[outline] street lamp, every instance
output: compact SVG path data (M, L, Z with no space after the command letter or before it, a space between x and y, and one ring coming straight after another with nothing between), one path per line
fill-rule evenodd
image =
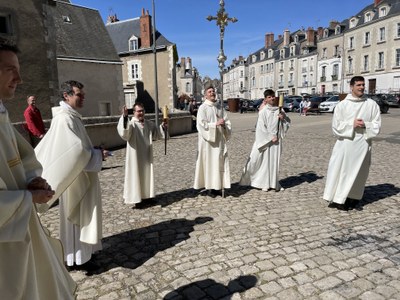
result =
M225 11L224 4L225 6L225 1L223 0L219 0L220 8L218 11L216 16L211 16L210 14L207 18L208 21L216 20L216 24L220 29L220 50L219 54L217 58L220 74L221 90L221 98L220 100L222 109L224 107L223 98L223 71L225 66L225 62L227 58L224 53L224 45L223 47L224 37L225 28L228 24L228 22L230 22L234 23L238 21L237 19L233 17L233 18L228 17L228 15Z
M159 126L159 111L158 90L158 82L157 71L157 67L156 38L156 28L155 23L156 25L155 18L155 4L154 0L152 0L152 16L153 14L152 23L152 37L153 41L152 46L153 55L154 67L154 82L155 94L154 92L155 100L155 123L157 129Z

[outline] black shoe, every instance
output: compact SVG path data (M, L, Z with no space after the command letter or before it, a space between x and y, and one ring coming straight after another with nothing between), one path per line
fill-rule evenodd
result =
M337 204L337 206L336 206L338 210L347 211L350 209L348 205L347 203L346 205L346 201L344 204Z
M222 196L222 191L220 190L210 190L211 197L212 196Z
M93 272L101 268L100 267L100 266L92 261L89 261L81 265L74 265L75 270L82 270L88 272Z
M337 203L333 202L331 202L328 204L328 208L337 208Z

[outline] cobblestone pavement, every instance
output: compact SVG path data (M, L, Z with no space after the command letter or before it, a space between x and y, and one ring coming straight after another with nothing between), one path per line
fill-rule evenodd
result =
M235 132L228 146L233 186L224 197L201 196L192 188L196 155L197 133L172 138L168 143L168 153L164 156L164 142L155 142L155 165L157 197L144 208L136 209L124 204L122 199L125 149L118 150L105 164L100 174L103 196L104 249L95 256L94 261L102 267L93 274L77 271L70 272L78 284L78 299L261 299L400 299L400 180L399 175L400 131L399 127L400 110L392 109L390 114L383 115L383 131L373 146L372 164L364 198L359 208L348 212L328 208L322 197L328 161L335 140L330 132L331 114L300 116L291 113L292 126L284 143L280 177L284 191L278 193L240 187L236 184L249 154L254 138L255 113L242 114L230 114ZM55 236L58 231L58 208L54 207L41 218Z

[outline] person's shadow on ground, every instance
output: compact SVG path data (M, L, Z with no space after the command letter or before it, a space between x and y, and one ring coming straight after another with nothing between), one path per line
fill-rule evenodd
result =
M222 299L226 300L231 299L234 293L240 293L245 291L255 286L257 282L257 278L252 275L248 275L244 276L240 276L235 279L230 281L226 286L211 279L200 280L181 287L167 294L163 299L166 300L179 300L206 299Z
M214 220L210 217L198 217L194 220L180 219L174 219L162 222L149 226L125 232L102 239L103 250L96 254L93 260L95 264L99 265L99 269L87 271L86 275L100 274L106 271L119 266L126 268L134 269L140 266L159 252L172 247L181 242L190 238L190 233L195 230L195 225L202 224Z
M368 205L372 203L389 197L394 196L400 193L400 188L392 184L384 183L386 184L379 184L371 186L366 186L364 193L363 199L360 202L357 207L360 210L362 210L364 206Z
M295 186L299 185L305 182L311 183L323 178L323 176L319 176L314 172L312 171L308 171L310 172L304 172L297 175L288 177L280 180L280 183L283 188L291 188Z

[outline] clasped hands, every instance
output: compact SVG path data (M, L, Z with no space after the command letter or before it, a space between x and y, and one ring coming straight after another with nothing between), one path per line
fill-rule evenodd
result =
M31 192L32 196L32 201L39 204L46 203L53 197L55 193L45 179L41 177L36 177L27 185L27 189Z
M355 119L354 122L354 128L365 128L365 124L363 120L364 119Z

